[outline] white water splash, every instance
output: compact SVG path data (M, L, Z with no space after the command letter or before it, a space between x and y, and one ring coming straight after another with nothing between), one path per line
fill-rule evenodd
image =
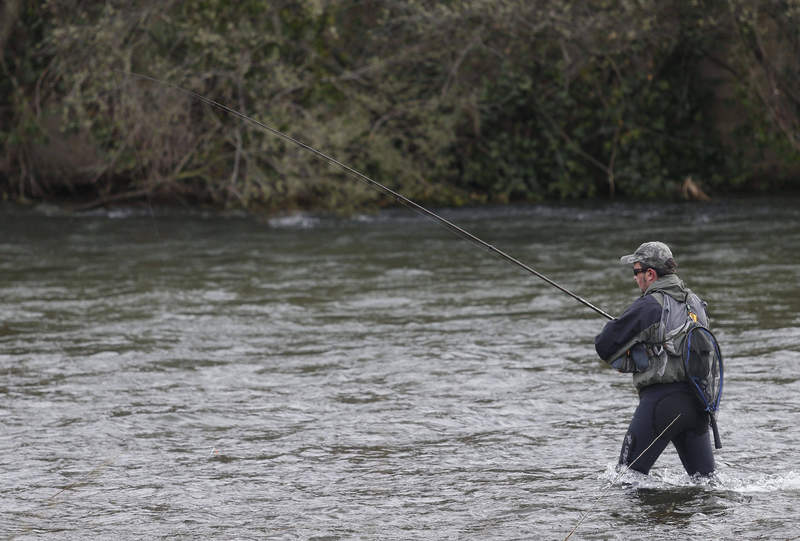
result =
M770 474L754 472L746 476L739 475L726 471L717 471L710 477L692 477L684 472L669 468L654 471L647 475L634 470L629 470L620 475L616 463L608 463L605 471L598 477L603 481L621 486L628 486L637 489L707 488L712 491L717 490L745 493L762 493L800 491L800 472L792 470L783 473L779 472Z
M746 493L757 493L780 492L800 491L800 473L793 470L785 473L763 474L759 474L741 478L734 475L723 473L719 475L719 480L723 488L737 492Z
M302 213L296 213L289 215L275 217L268 220L270 227L277 228L290 228L310 229L318 225L320 221L318 218Z

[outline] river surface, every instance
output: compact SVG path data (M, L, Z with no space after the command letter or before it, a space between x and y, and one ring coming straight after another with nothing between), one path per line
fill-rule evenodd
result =
M622 440L637 401L629 377L598 361L592 344L605 319L537 278L404 208L347 219L298 215L269 220L152 209L65 214L51 208L0 207L0 539L398 539L563 539L582 520L571 539L800 539L800 381L800 199L719 200L708 204L635 205L619 203L442 211L445 216L614 315L638 296L629 267L617 261L643 241L662 240L672 245L683 280L710 303L709 314L727 363L719 423L724 448L716 452L718 475L712 482L688 479L670 445L648 476L614 470Z

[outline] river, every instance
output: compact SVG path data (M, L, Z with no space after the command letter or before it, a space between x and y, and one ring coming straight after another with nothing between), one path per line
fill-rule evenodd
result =
M592 341L605 319L546 283L407 209L347 218L298 215L269 219L150 208L68 214L49 207L0 207L0 474L0 539L426 539L562 539L583 519L571 539L798 539L800 367L800 198L760 198L666 205L611 203L444 210L443 215L610 313L617 314L639 295L629 269L617 261L643 241L663 240L672 246L683 280L709 302L709 316L726 358L725 385L719 420L723 449L716 451L718 474L712 483L688 479L670 445L648 476L615 473L615 464L636 400L629 376L612 371L596 358Z

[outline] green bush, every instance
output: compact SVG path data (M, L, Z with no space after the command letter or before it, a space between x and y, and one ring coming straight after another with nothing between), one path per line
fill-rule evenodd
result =
M641 198L675 197L680 183L690 175L714 193L785 185L798 172L800 109L796 96L799 68L796 2L755 5L746 2L597 0L588 2L466 0L449 2L389 1L346 3L318 0L189 0L167 4L154 0L94 3L60 0L41 3L9 0L0 32L3 54L0 103L0 190L6 197L76 199L93 205L145 199L267 211L303 208L348 212L396 203L332 165L265 130L177 90L171 84L204 95L298 139L422 203L453 205L617 196ZM140 72L168 82L164 85L125 74Z

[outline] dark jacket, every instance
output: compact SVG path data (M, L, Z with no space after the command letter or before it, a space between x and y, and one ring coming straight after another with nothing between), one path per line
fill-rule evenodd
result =
M620 317L607 323L600 334L595 337L595 347L598 354L602 359L608 362L614 360L614 355L633 339L651 326L659 324L661 318L662 306L652 295L644 294L628 307Z

